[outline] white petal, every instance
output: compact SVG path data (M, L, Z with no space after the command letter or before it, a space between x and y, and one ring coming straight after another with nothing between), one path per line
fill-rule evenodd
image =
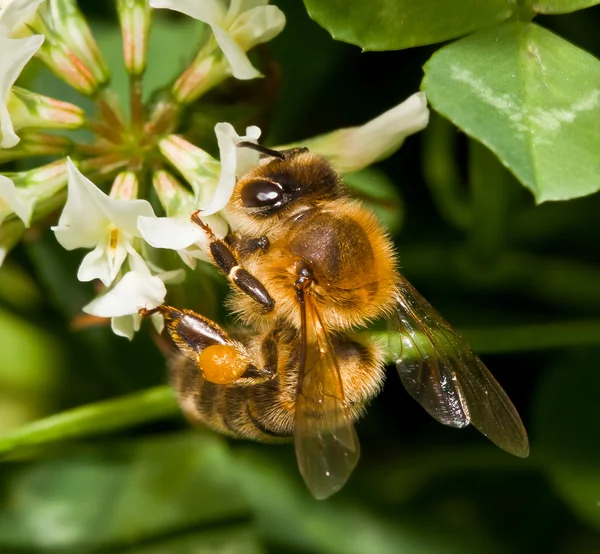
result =
M140 217L138 221L138 226L142 237L153 247L180 250L196 243L208 244L208 238L202 229L186 218L172 217Z
M131 341L133 339L134 335L139 329L141 325L141 316L137 313L132 315L128 315L111 318L111 329L117 336L121 336L127 338Z
M250 148L242 148L238 147L236 150L237 157L236 162L236 175L239 176L258 164L260 159L260 153ZM246 135L238 138L238 142L244 141L251 142L256 144L261 135L261 131L259 127L255 126L250 126L246 128Z
M128 260L129 266L131 270L142 275L150 276L152 275L147 263L139 253L133 248L131 244L128 244L127 247L128 256Z
M232 73L235 78L242 80L254 79L262 75L257 69L253 67L244 51L230 35L227 31L217 26L212 26L213 32L219 46L223 52L231 67Z
M43 35L36 35L19 39L13 39L0 36L0 148L11 148L19 142L19 137L15 134L8 110L6 105L10 89L26 64L40 47L44 40Z
M12 181L12 180L0 174L0 206L3 202L8 207L7 211L2 210L4 213L4 217L0 213L0 222L1 224L5 216L12 212L16 214L28 227L29 225L34 208L36 199L34 194L27 189L17 188Z
M77 248L93 248L104 239L109 226L109 222L103 212L95 201L90 191L96 188L94 184L82 175L69 158L67 162L68 180L68 194L66 203L57 226L52 228L58 241L65 249L70 250Z
M150 0L149 4L153 8L164 8L174 10L189 16L210 25L219 25L224 21L227 10L222 0Z
M68 196L66 204L57 226L53 228L57 239L62 246L69 250L76 248L92 248L105 238L107 230L112 226L117 228L130 236L139 236L137 228L137 220L139 216L152 216L154 212L150 204L144 200L126 200L112 199L105 194L80 172L69 159L67 163L69 177Z
M221 210L227 205L235 187L236 175L243 173L250 167L257 164L259 160L259 153L248 148L241 148L236 145L240 142L246 140L255 143L260 136L261 130L255 126L246 128L247 136L241 138L230 123L218 123L215 127L220 153L221 169L217 186L210 201L202 213L211 215Z
M161 334L164 328L164 318L161 313L156 313L151 315L151 320L158 334Z
M137 313L140 308L152 309L162 304L166 293L166 288L160 277L144 275L136 272L128 272L109 292L95 299L83 308L84 312L100 317L118 317Z
M34 15L39 5L43 0L13 0L8 3L4 9L0 11L0 37L9 37L13 31L17 30L21 26L28 22Z
M284 13L277 6L262 6L247 10L238 16L228 30L231 35L245 52L257 45L270 41L282 31L285 26L286 21Z
M429 116L425 94L421 92L413 95L399 105L386 112L362 126L343 129L307 140L296 145L309 147L314 153L319 154L328 159L337 170L343 173L357 171L390 155L401 146L406 137L425 128L428 122Z
M98 279L106 286L110 285L111 281L110 274L110 270L107 261L107 257L104 243L99 243L96 248L87 254L83 259L78 270L77 277L79 281L86 282Z

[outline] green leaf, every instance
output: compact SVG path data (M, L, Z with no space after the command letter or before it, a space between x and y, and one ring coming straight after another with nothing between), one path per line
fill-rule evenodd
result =
M333 38L360 46L364 50L393 50L434 43L462 36L483 27L504 21L512 15L515 8L513 0L421 0L417 3L413 0L371 0L367 2L363 0L303 0L311 17L332 34Z
M423 86L433 107L451 120L464 131L489 147L534 195L537 201L562 200L588 195L600 189L600 135L596 132L600 125L600 64L597 59L546 30L534 24L512 23L493 28L460 40L438 51L426 65Z
M544 377L540 386L535 410L534 447L541 453L545 468L557 490L574 511L587 521L600 529L600 511L598 505L600 494L600 420L598 412L598 391L600 387L600 374L597 370L600 364L600 350L573 350L559 360L555 367L543 373Z
M554 14L568 13L583 9L600 3L600 0L529 0L530 5L537 13Z
M68 548L113 544L133 544L142 540L155 539L165 534L194 529L200 524L206 526L219 524L221 537L228 537L229 529L225 524L233 524L238 527L241 519L247 518L247 509L239 491L234 461L223 438L209 432L195 433L190 432L166 437L109 444L108 448L82 448L28 464L9 464L4 466L0 500L0 552L9 547L43 547L63 552Z

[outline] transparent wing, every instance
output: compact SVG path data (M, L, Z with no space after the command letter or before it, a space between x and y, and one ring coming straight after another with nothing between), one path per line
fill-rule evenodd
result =
M456 427L463 427L471 423L500 448L518 456L525 457L529 452L527 435L519 416L506 394L482 362L473 352L466 342L418 292L402 276L398 286L396 311L389 321L390 349L404 387L434 418L444 424Z
M302 319L301 332L301 353L295 421L295 446L297 459L300 471L311 493L318 499L327 498L343 487L357 463L360 455L359 443L345 399L340 373L333 348L318 312L315 300L310 291L304 291L300 302Z

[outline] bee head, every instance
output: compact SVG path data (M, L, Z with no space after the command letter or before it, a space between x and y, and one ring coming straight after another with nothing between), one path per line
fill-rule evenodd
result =
M248 142L241 142L237 146L252 148L271 158L252 169L238 180L232 199L233 203L238 210L244 211L254 218L259 219L282 215L302 205L310 205L319 200L334 197L339 194L340 180L338 175L328 162L322 158L309 152L308 148L297 148L280 151L273 150Z

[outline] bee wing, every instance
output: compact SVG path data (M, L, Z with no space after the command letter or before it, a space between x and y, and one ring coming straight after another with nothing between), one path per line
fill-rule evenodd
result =
M473 352L466 342L418 292L401 276L396 297L397 305L395 312L390 321L390 350L405 388L434 418L444 424L462 428L470 423L502 449L521 457L526 457L529 452L527 435L520 418L509 398L482 362Z
M359 443L345 398L339 369L333 347L318 311L314 297L310 292L302 291L301 296L301 345L298 389L296 403L295 428L294 436L296 455L300 471L311 493L318 499L324 499L338 491L346 482L357 463L360 453Z

